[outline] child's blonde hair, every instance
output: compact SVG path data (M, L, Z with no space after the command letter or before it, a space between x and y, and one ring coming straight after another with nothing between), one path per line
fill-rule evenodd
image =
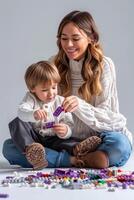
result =
M53 64L48 63L50 62L45 61L42 61L35 63L29 66L26 71L25 76L25 80L27 87L30 91L34 89L37 85L44 83L49 83L47 82L51 83L52 81L56 83L59 83L61 79L57 69L55 65Z

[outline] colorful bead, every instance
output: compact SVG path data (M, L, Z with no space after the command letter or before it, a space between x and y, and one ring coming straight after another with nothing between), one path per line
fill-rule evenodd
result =
M0 193L0 198L6 198L10 196L8 194Z
M126 172L120 169L121 170L113 169L106 169L98 170L90 169L92 170L84 169L63 169L59 168L61 169L56 169L52 172L40 172L30 171L25 173L25 176L17 172L13 172L13 176L9 176L5 177L5 179L1 181L0 186L5 187L7 187L11 185L17 185L20 187L42 187L45 189L52 189L56 188L59 186L63 187L61 188L76 189L106 189L107 187L108 191L115 191L116 188L125 189L134 189L134 172Z

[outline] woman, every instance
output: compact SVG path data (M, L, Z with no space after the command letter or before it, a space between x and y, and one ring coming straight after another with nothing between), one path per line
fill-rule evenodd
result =
M59 25L57 37L58 37L57 43L59 50L56 56L51 58L50 61L56 65L62 78L59 90L61 95L65 97L63 104L64 110L67 112L72 112L74 120L74 125L73 136L82 140L96 135L101 138L101 143L95 151L84 154L85 155L71 156L66 152L60 152L49 149L46 150L46 158L49 163L53 162L52 166L56 167L69 166L97 168L105 168L113 166L121 166L125 164L131 154L132 148L132 136L126 127L126 119L119 112L116 84L116 79L114 65L110 58L105 57L99 43L99 35L94 20L89 12L73 11L64 17ZM18 162L18 158L23 160L23 165L24 166L29 166L24 156L15 147L11 139L6 141L5 142L3 148L3 155L8 159L11 164L22 164L22 163ZM51 167L50 163L48 166Z

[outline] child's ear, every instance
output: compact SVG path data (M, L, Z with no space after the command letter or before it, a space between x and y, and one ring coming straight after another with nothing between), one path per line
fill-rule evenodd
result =
M92 39L88 38L88 44L91 44L91 40Z
M35 93L35 89L31 89L30 91L31 93Z

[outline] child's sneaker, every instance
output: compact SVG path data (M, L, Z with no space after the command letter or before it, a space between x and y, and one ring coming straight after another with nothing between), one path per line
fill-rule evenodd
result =
M76 145L73 150L73 155L76 156L82 156L90 152L91 152L95 151L98 146L101 142L101 138L100 138L97 136L92 136L90 137L89 137Z
M45 158L45 148L39 143L32 143L32 144L27 146L26 149L26 157L28 161L33 167L36 170L43 169L43 168L48 166L48 163L46 159Z

